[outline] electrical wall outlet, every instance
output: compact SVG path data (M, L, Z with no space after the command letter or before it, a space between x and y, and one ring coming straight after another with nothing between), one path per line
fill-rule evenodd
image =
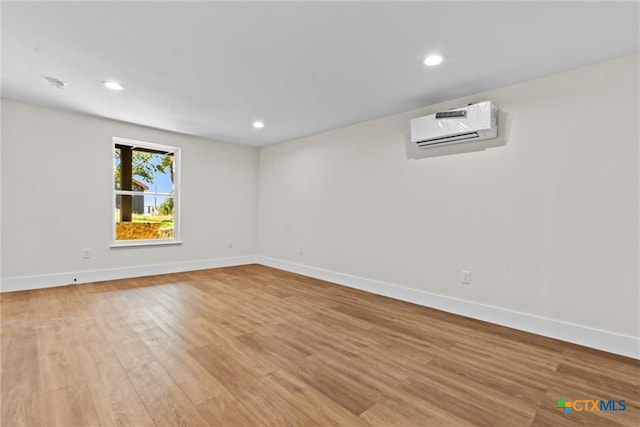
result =
M83 259L87 259L91 258L90 249L91 248L83 248L81 254L81 255Z
M305 254L304 253L304 250L302 246L300 246L298 250L298 254L301 255Z
M463 269L461 277L462 281L462 284L467 284L467 285L471 284L471 272Z
M227 248L229 249L233 248L233 242L232 240L228 240L227 243Z

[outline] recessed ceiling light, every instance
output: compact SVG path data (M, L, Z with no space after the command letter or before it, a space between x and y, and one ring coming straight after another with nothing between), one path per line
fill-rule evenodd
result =
M443 57L440 55L430 55L424 60L424 64L428 66L434 66L439 64L443 62Z
M114 81L103 81L102 84L107 88L114 91L121 91L125 89L125 87L119 83Z
M67 85L67 83L55 78L51 77L46 77L45 75L44 79L52 86L58 89L64 89Z
M264 123L261 121L256 121L253 123L253 127L256 128L262 128L264 127Z

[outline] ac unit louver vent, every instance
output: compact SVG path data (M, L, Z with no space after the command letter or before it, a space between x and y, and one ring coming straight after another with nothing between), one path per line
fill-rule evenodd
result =
M473 132L469 133L466 133L453 136L432 139L432 140L422 142L418 142L417 145L422 148L427 147L430 145L442 145L446 143L451 143L470 140L478 139L479 136L477 132Z

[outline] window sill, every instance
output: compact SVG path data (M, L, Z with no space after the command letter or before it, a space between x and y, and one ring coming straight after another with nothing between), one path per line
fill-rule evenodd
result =
M110 247L113 248L125 247L144 246L153 246L176 245L181 245L183 241L172 239L158 239L156 240L127 240L115 241L111 243Z

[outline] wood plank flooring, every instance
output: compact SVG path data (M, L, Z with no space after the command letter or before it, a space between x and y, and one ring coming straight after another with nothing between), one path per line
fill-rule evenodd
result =
M1 294L1 426L13 426L355 426L640 426L640 365L638 361L425 308L258 265L246 266ZM565 416L554 408L558 400L625 400L626 411L581 411L582 402Z

